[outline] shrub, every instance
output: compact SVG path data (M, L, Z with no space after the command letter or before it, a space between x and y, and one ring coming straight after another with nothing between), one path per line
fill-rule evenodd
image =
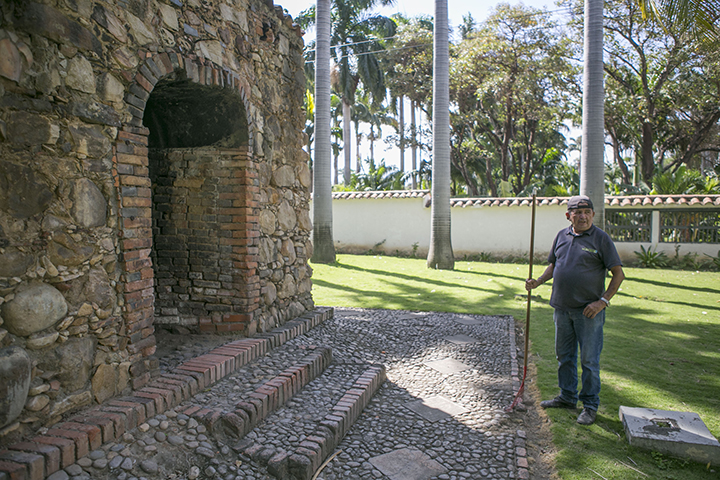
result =
M706 254L705 255L710 258L715 268L715 270L720 270L720 249L718 252L718 255L714 257L710 255Z
M668 259L664 252L652 251L652 247L648 247L647 251L641 244L641 252L636 251L634 252L638 259L639 263L641 267L650 268L659 268L666 267L668 263Z

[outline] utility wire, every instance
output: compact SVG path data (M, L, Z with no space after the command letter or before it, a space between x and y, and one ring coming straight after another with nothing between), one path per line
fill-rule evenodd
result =
M554 10L531 13L520 15L509 16L503 18L518 19L528 18L545 14L552 13L566 12L567 13L572 14L572 8L563 8ZM368 43L387 40L392 40L397 38L397 35L387 37L370 39L357 42L352 42L336 45L331 45L330 49L335 49L349 46L353 46ZM414 48L418 46L411 46L409 47L401 47L389 48L372 52L366 52L355 54L356 56L363 55L385 51L391 51L397 49ZM315 52L315 49L305 50L305 53L310 53ZM557 26L566 26L569 24L565 23ZM553 27L541 27L544 28L555 28ZM305 62L309 64L314 62ZM345 58L346 56L340 57Z
M394 51L416 48L426 48L434 46L431 42L427 44L423 44L413 45L401 47L395 47L386 49L382 49L368 52L354 53L349 54L341 56L338 60L342 60L344 58L348 58L351 56L358 56L374 54L379 53L388 53ZM305 64L314 64L316 61L306 61Z

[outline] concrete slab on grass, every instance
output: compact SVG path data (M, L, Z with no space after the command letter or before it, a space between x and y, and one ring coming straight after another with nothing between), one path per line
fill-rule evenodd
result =
M448 358L441 360L427 362L424 364L444 374L452 374L460 372L468 369L472 367L453 359Z
M427 480L447 472L447 469L427 455L416 449L407 448L403 448L370 459L371 464L392 480Z
M406 407L415 412L430 422L435 422L456 415L468 412L468 409L442 396L435 396L407 403Z
M696 413L658 410L647 408L637 408L621 406L619 410L619 415L624 427L628 440L631 445L707 464L720 465L720 443L710 432L704 423Z

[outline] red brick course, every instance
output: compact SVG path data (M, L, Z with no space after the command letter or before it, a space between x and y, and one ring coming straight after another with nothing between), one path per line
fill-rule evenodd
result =
M43 480L46 474L44 457L41 455L19 451L9 450L0 452L0 461L13 463L24 466L26 476L28 480Z
M42 435L31 438L31 442L50 446L58 448L60 455L60 468L64 468L74 463L76 459L75 450L75 445L74 440L69 439Z
M4 474L9 480L26 480L30 478L24 465L9 461L4 461L0 460L0 473Z
M22 442L9 446L9 450L15 450L28 453L33 453L38 455L42 455L44 459L45 475L49 475L59 470L60 466L61 456L60 449L57 447L40 443L26 442Z
M89 453L89 444L87 434L84 432L73 430L57 428L53 428L47 431L47 435L72 440L75 446L75 454L76 458L81 458Z
M304 478L309 479L323 461L337 446L380 386L386 379L384 367L372 367L358 378L352 387L332 409L333 413L326 416L321 422L317 430L303 441L295 452L285 459L288 463L286 468L294 474L296 478Z

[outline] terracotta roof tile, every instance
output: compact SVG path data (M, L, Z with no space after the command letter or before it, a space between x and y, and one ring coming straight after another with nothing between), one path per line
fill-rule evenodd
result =
M605 196L605 204L612 207L643 206L674 205L682 206L707 205L720 206L720 195L639 195L635 196ZM423 198L431 195L429 190L400 190L397 191L333 192L332 198L336 200L406 198ZM476 198L453 198L449 200L452 207L464 207L529 206L531 202L530 197L480 197ZM536 197L537 205L566 205L569 197Z

